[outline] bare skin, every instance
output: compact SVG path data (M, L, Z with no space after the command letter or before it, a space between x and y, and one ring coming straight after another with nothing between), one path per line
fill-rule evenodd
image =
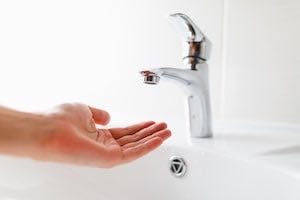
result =
M152 121L148 121L121 128L97 128L97 124L102 125L107 125L110 119L109 115L106 111L90 107L86 105L77 103L75 104L63 104L53 109L53 111L41 114L26 113L0 107L0 153L5 154L28 157L39 160L56 162L60 162L108 168L135 160L145 155L155 149L162 144L164 140L171 136L171 132L167 128L166 123L157 123Z

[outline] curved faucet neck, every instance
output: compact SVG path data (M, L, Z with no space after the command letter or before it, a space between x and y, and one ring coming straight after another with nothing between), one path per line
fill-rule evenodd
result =
M179 87L183 88L185 92L191 93L188 91L193 90L191 91L192 93L194 89L199 89L206 93L208 90L209 85L208 80L208 67L206 63L202 63L204 64L198 64L197 66L197 70L184 69L174 68L156 68L149 71L153 73L154 73L163 79L171 81L178 85Z
M181 69L173 68L159 68L153 69L147 72L155 74L163 80L166 80L174 82L177 85L187 94L187 98L189 107L189 125L191 136L194 137L206 138L212 136L211 127L211 113L209 92L208 75L208 70L206 64L202 64L198 68L198 70Z

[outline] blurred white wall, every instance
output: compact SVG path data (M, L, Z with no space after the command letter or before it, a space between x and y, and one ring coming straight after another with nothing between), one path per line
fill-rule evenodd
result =
M77 101L104 108L111 112L113 123L122 123L128 121L137 121L149 119L185 123L184 95L174 84L164 83L153 87L142 84L142 78L138 72L143 69L157 67L184 67L181 61L182 57L182 42L180 36L172 29L167 20L168 13L181 12L188 14L210 38L213 42L213 52L210 62L211 89L214 102L213 106L215 118L219 116L221 73L221 49L223 4L222 0L132 0L124 1L120 0L102 1L91 0L79 1L64 0L42 1L35 0L23 1L0 1L0 103L8 106L25 110L35 110L46 109L58 103Z
M255 123L278 124L300 124L300 36L300 1L296 0L225 0L226 15L225 22L225 37L224 66L226 70L224 75L226 79L224 84L225 98L222 106L223 110L224 119L231 120L240 120L251 121Z
M209 62L210 70L210 86L214 120L241 120L262 123L279 123L300 124L300 96L299 92L300 60L298 55L300 43L300 3L296 0L264 0L260 1L241 0L129 0L95 1L97 0L75 1L66 0L40 1L35 0L21 1L0 1L0 104L24 110L41 110L49 108L58 103L77 101L104 108L111 112L113 123L123 123L150 119L168 121L171 127L177 123L186 123L184 94L171 83L162 83L156 86L149 86L142 84L142 79L138 73L142 69L157 67L185 67L181 62L182 40L169 25L166 18L169 13L180 12L188 14L208 36L213 43L212 55Z

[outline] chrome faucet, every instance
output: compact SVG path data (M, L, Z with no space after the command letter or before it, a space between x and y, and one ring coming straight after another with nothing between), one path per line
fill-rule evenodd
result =
M139 72L144 76L144 83L149 84L158 84L161 79L169 80L181 87L188 97L189 117L189 126L191 137L207 138L212 136L211 125L211 112L209 95L208 74L208 66L206 62L209 57L211 47L211 43L207 38L186 14L176 13L169 16L170 21L181 34L184 40L184 52L183 59L184 63L188 65L190 69L168 68L158 68Z

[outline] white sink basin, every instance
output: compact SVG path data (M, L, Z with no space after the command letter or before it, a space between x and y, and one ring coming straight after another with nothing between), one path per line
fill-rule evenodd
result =
M133 163L111 169L102 169L43 163L28 160L5 157L0 157L0 200L40 200L67 199L128 200L199 200L300 200L300 146L296 146L300 139L300 135L283 136L269 135L237 135L230 135L218 136L212 139L196 140L189 142L176 142L172 140L151 154ZM183 157L187 165L187 173L181 178L174 177L170 171L168 159L173 156Z

